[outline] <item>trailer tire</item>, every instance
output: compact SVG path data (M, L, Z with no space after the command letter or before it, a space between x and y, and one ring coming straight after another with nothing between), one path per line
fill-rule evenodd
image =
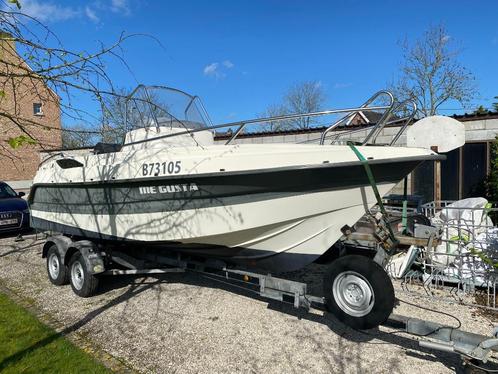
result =
M81 297L89 297L94 295L97 289L99 283L99 279L96 275L92 274L88 271L87 266L85 262L81 253L77 250L72 256L69 264L70 280L72 291L77 295Z
M387 320L393 309L395 301L394 289L391 280L383 268L372 260L364 256L358 255L346 255L331 263L324 277L324 291L327 309L332 313L342 322L355 329L368 329L376 327Z
M69 283L69 271L68 266L63 263L61 256L55 244L54 244L47 250L46 261L46 265L48 277L51 283L58 286L65 285Z

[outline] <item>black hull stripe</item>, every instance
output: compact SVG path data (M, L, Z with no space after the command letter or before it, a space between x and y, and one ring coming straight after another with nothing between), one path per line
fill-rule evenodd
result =
M250 174L201 177L191 176L191 178L172 181L167 177L159 177L142 181L133 180L109 182L97 184L57 184L39 185L33 188L30 198L30 206L31 210L75 214L130 214L164 212L173 212L181 210L233 205L316 192L331 191L357 187L368 186L369 182L362 165L344 167L293 169L261 174L254 172ZM398 163L379 163L371 165L377 184L397 183L421 162L412 160ZM176 191L174 192L156 192L161 189L165 190L165 186ZM144 193L144 189L155 188L153 193ZM175 185L180 191L174 190Z
M108 215L155 213L161 212L170 215L180 211L189 210L197 210L216 207L226 207L235 206L241 204L259 202L288 197L300 196L305 194L337 190L331 189L318 190L302 192L284 193L277 192L273 193L265 193L251 194L236 196L224 196L200 199L198 198L179 198L175 200L171 199L149 200L145 197L140 200L133 201L129 199L123 202L114 201L110 199L110 203L105 202L99 203L75 202L74 198L81 191L69 190L67 194L58 192L59 195L67 195L71 198L66 200L58 199L58 203L38 202L31 203L31 211L56 212L56 213L73 214Z

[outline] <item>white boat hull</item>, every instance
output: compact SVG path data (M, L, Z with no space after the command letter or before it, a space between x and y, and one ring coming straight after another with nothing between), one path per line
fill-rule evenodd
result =
M352 225L377 201L360 162L345 163L312 165L293 168L284 167L231 173L223 170L216 173L157 178L117 179L110 181L92 180L35 184L31 198L31 215L34 227L97 240L142 242L161 246L169 250L178 250L225 258L255 266L284 271L299 268L313 261L329 249L342 235L341 228L345 225ZM376 159L371 166L377 174L379 192L384 195L419 163L434 156L430 152L417 150L403 158L394 159ZM286 152L296 157L296 150L302 150L301 159L309 155L313 146L302 146ZM326 150L334 147L319 147L320 158L328 157ZM253 160L243 157L245 166Z
M290 250L326 232L334 231L335 240L339 230L332 229L334 223L353 224L364 214L366 206L370 207L376 203L371 188L355 188L346 190L314 193L233 205L176 211L168 213L161 212L136 214L94 215L71 213L32 211L33 217L57 223L66 226L72 226L88 232L100 233L106 236L138 241L172 241L186 243L201 243L279 252ZM383 184L378 187L384 193L388 192L395 184ZM323 252L322 245L315 252ZM331 240L325 240L329 245Z

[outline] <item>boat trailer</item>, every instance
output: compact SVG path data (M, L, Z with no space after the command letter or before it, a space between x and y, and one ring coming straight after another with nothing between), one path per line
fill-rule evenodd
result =
M104 273L109 275L128 274L153 274L187 272L193 272L221 277L224 282L229 281L245 284L251 292L256 286L256 293L261 297L284 302L290 302L296 308L303 308L308 311L312 308L317 308L325 311L325 298L308 294L306 283L299 282L267 275L251 272L225 268L215 272L204 268L203 264L187 262L178 262L179 267L148 269L111 270ZM491 336L486 336L464 331L454 327L443 325L438 323L395 314L391 314L385 326L401 328L407 333L422 339L418 341L419 345L424 348L460 354L465 361L474 360L486 363L493 352L498 352L498 327L493 331ZM210 277L210 279L216 280L218 279Z
M220 280L233 286L243 285L247 290L251 291L264 298L292 304L296 309L303 308L308 312L312 307L321 310L326 310L325 298L312 295L308 293L306 283L291 280L277 277L271 275L227 268L225 267L219 270L208 268L202 263L168 260L172 265L176 263L177 267L147 269L110 270L103 273L108 275L131 274L151 274L193 272L210 276L208 278L216 281ZM396 314L391 314L388 319L383 325L400 329L414 337L410 339L417 341L420 347L458 354L461 356L464 365L471 365L475 361L485 364L489 359L493 352L498 352L498 328L493 329L491 337L464 331L454 327L444 325L434 322ZM401 242L415 240L399 237ZM360 236L364 240L366 236Z
M186 260L179 254L175 257L153 254L147 259L138 259L118 251L113 251L105 254L118 267L110 268L102 261L104 253L95 251L95 245L87 240L75 241L66 236L59 235L48 237L43 252L43 257L47 257L47 268L50 280L54 283L53 269L50 268L50 251L56 246L56 251L63 256L73 256L76 248L88 268L102 275L143 275L191 272L207 276L211 280L219 281L255 293L261 297L291 304L296 308L302 308L308 311L312 308L326 310L326 298L309 294L307 283L276 277L272 275L230 268L220 261L215 259L202 261ZM391 314L383 325L398 328L411 335L410 339L417 341L420 347L459 354L465 365L480 367L488 361L493 352L498 352L498 328L489 336L480 335L437 323L401 315ZM342 241L349 242L362 241L378 247L374 260L385 263L389 257L378 238L370 234L347 232ZM434 237L434 232L425 227L426 238L395 235L399 244L438 245ZM150 264L155 263L158 267L143 267L146 263ZM75 289L71 278L71 286ZM75 276L67 274L66 277Z

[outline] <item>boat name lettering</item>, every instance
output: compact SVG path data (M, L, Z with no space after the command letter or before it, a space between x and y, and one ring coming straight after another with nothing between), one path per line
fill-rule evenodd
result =
M142 176L150 176L155 175L153 176L172 174L176 174L180 173L181 169L181 161L171 161L167 162L158 163L160 162L152 163L146 163L142 164Z
M188 184L165 185L159 186L143 186L139 187L140 194L151 194L164 193L187 192L193 192L199 190L198 186L194 183L190 183Z

